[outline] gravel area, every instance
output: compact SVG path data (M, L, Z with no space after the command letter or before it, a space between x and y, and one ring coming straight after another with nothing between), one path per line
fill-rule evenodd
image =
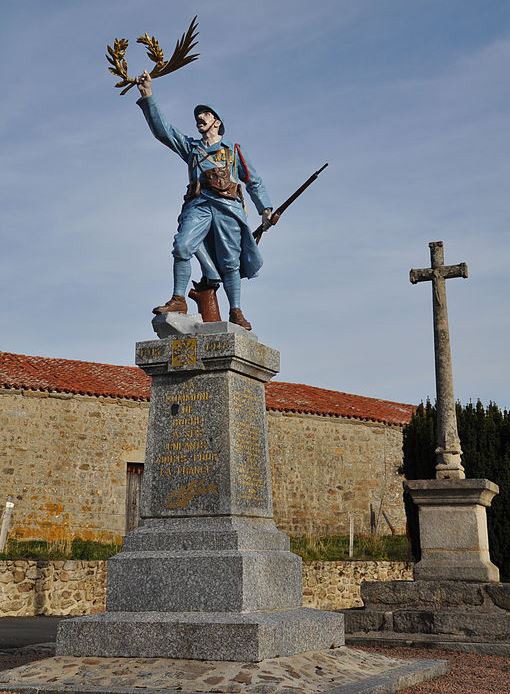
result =
M4 651L0 651L0 671L10 669L38 660L52 656L53 652L49 654L47 650L28 649L24 650L21 649L17 650L13 650L9 652ZM0 694L4 694L1 690Z
M381 654L391 657L406 659L444 659L450 662L451 670L449 674L440 678L412 687L401 690L401 694L507 694L510 690L510 658L428 649L367 647L356 647L359 649ZM24 652L0 653L0 670L12 668L36 660L48 657L48 651L36 651Z
M400 690L400 694L507 694L510 690L510 658L495 656L490 656L433 649L403 648L391 648L356 646L360 649L402 659L443 659L449 661L451 669L447 675L415 686Z
M31 662L49 657L53 654L48 654L48 650L25 649L11 650L10 652L0 651L0 671L14 668ZM12 694L12 692L7 693L0 690L0 694Z

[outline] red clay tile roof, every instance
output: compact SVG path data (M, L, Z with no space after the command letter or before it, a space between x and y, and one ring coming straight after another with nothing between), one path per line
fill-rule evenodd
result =
M42 357L0 352L0 387L69 393L141 400L148 400L150 393L150 379L143 371L136 367ZM401 425L409 422L415 409L415 405L403 404L329 390L306 385L281 382L271 382L266 385L266 407L271 410L324 415L371 420Z
M307 385L272 381L266 385L266 403L267 409L362 419L405 425L409 422L417 406L324 389Z
M33 390L64 392L87 395L104 396L142 400L148 400L150 393L150 378L137 367L122 366L73 360L41 357L0 352L0 386Z

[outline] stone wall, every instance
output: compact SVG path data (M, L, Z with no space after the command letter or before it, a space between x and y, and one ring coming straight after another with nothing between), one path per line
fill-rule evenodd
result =
M0 617L46 615L80 615L101 612L105 610L106 584L106 561L40 561L18 560L14 561L0 561ZM359 561L345 562L303 562L303 606L325 609L344 609L361 605L360 592L360 581L389 580L412 580L412 563L399 562Z
M119 542L125 532L127 463L140 463L144 461L148 405L146 401L8 389L0 389L0 509L9 494L15 501L11 537L18 539L43 539L55 542L68 542L72 537ZM276 525L291 535L317 534L322 535L346 534L348 530L348 513L354 513L356 533L368 531L370 503L378 514L381 503L398 532L404 532L405 520L402 499L402 478L398 471L402 461L402 427L344 418L269 411L267 415ZM382 532L389 531L381 519Z
M144 456L148 403L129 400L31 391L0 390L0 485L2 506L6 495L14 497L13 530L10 536L19 539L29 538L64 542L74 537L104 541L120 542L125 532L126 462L143 462Z
M316 561L312 562L303 562L303 606L331 610L363 606L360 591L360 586L363 581L413 580L413 564L409 562L371 561Z
M402 476L399 471L402 461L402 427L353 419L275 412L268 412L269 450L272 465L275 520L279 527L290 535L346 535L349 530L349 512L354 515L355 533L367 532L370 527L370 504L379 518L381 532L389 534L389 529L380 512L381 504L398 534L405 534L405 516L402 498Z
M106 561L41 561L17 560L15 561L0 561L0 617L11 616L56 615L78 615L89 614L105 611Z

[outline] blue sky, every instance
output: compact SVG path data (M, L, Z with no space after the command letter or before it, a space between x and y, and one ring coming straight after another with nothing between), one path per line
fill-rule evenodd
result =
M326 160L330 166L263 240L264 266L258 279L243 282L243 307L260 340L282 351L280 379L405 402L416 402L435 393L430 284L410 285L409 268L429 266L428 241L444 240L447 263L468 262L471 277L447 281L456 396L464 402L478 397L510 407L510 328L508 319L510 242L510 100L508 84L510 61L510 3L506 0L265 0L252 3L227 0L184 2L163 0L2 0L0 55L3 96L0 107L1 254L0 259L0 350L131 365L134 341L152 338L151 307L171 296L171 243L187 174L183 163L151 136L136 104L135 90L120 98L104 59L105 45L121 35L130 39L127 57L131 75L151 65L135 38L146 31L157 36L167 55L196 12L200 23L200 59L185 69L154 82L155 96L171 122L193 135L193 105L210 100L223 112L228 136L245 147L277 205ZM254 228L259 219L251 206L249 220Z

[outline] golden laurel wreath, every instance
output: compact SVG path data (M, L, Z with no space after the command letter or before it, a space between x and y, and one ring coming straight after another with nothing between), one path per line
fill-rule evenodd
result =
M147 33L138 37L136 42L146 46L148 58L156 64L149 74L154 79L168 74L181 68L197 59L199 54L189 54L197 44L198 30L197 15L191 22L189 27L177 42L173 53L169 60L165 60L164 53L160 46L158 41L154 36L150 37ZM125 54L129 44L128 39L123 38L119 39L114 38L113 48L107 44L107 52L105 56L110 64L109 71L116 76L122 79L114 85L122 90L119 95L125 95L136 83L136 78L130 77L128 73L128 67Z

